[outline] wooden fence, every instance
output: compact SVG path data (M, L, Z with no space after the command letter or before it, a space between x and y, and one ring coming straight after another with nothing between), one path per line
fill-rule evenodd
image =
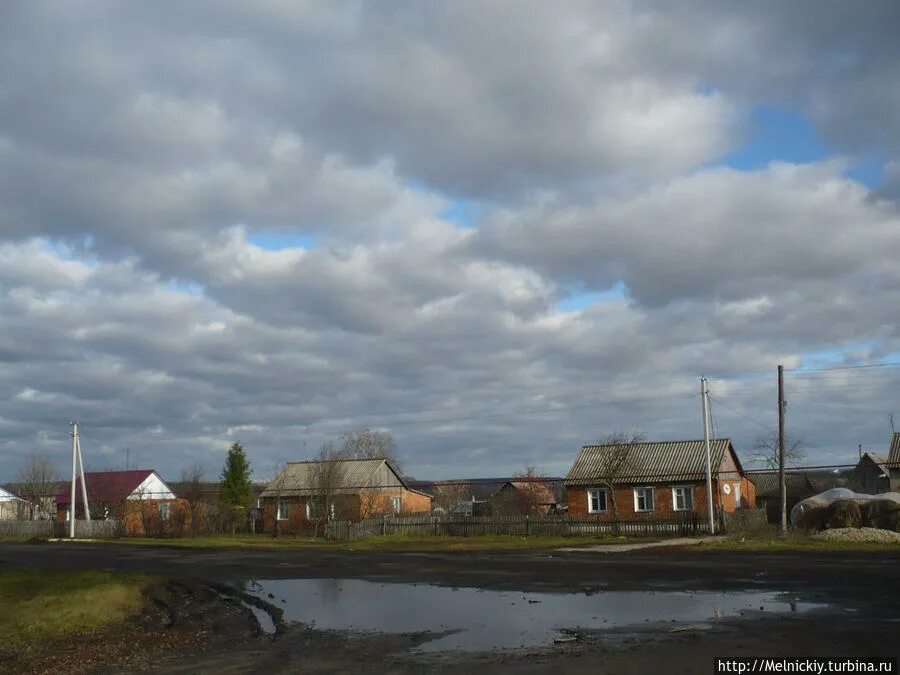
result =
M24 520L18 521L11 520L7 521L0 521L0 536L9 537L65 538L69 536L69 523L50 520ZM122 521L94 520L90 521L76 520L75 534L77 538L110 538L124 536L124 527Z
M326 525L325 536L330 539L343 540L374 536L407 535L457 536L498 535L531 536L583 536L606 535L645 536L690 536L709 533L708 520L697 513L686 513L667 517L651 517L617 520L601 520L589 517L545 516L493 516L435 515L427 514L376 518L354 523L346 521L334 521ZM722 521L720 517L717 527L721 528Z

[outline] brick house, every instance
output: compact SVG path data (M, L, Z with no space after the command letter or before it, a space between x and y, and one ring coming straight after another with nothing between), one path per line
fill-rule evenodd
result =
M432 504L431 495L410 488L401 476L386 459L348 459L346 460L289 462L281 472L264 489L259 499L263 514L263 527L266 532L273 532L277 521L279 532L296 534L311 533L324 522L331 519L357 521L376 516L430 512ZM326 486L322 476L327 473L332 477Z
M180 500L154 470L135 470L99 472L88 472L84 474L91 516L95 520L124 520L126 534L138 536L156 534L179 533L190 527L190 510L184 500ZM57 521L68 522L71 516L71 483L64 483L55 499ZM76 519L84 518L80 479L76 484Z
M613 497L619 519L666 517L681 513L693 513L704 517L708 514L706 480L706 454L704 440L691 441L644 442L615 445L591 445L583 447L565 480L569 516L595 516L599 519L614 519ZM755 507L755 485L744 471L729 439L715 439L711 444L713 504L727 512ZM610 496L610 483L614 492Z

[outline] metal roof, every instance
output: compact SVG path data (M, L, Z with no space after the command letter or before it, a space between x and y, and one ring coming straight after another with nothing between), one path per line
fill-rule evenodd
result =
M147 478L155 473L153 470L145 469L133 470L98 472L86 472L84 476L87 494L90 501L105 502L117 502L128 498ZM55 499L56 505L65 505L71 502L71 491L70 484L63 484ZM81 499L81 486L79 478L76 487L76 500Z
M323 464L334 462L341 464L341 470L339 475L340 485L335 491L339 493L355 493L362 489L381 488L392 487L388 485L376 485L384 481L373 481L380 468L385 465L396 479L396 487L407 487L398 473L383 457L373 459L355 459L320 461L307 461L289 462L281 472L266 487L259 496L266 497L311 495L316 491L316 473Z
M770 470L768 471L750 471L748 475L754 483L756 487L755 493L757 498L770 497L779 495L778 470ZM789 492L794 490L813 489L806 474L790 473L785 472L785 479L786 488Z
M888 462L893 466L900 467L900 432L895 432L893 435L889 453Z
M706 479L706 453L704 440L687 441L645 442L626 444L584 446L566 477L566 484L591 484L610 473L610 467L620 459L616 454L618 449L623 448L622 466L616 473L614 482L621 483L658 482L674 480ZM715 439L710 442L713 475L717 474L725 451L732 448L730 439ZM735 455L737 467L741 468Z

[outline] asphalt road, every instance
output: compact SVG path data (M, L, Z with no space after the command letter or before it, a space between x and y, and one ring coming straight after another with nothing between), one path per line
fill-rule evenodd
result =
M280 550L276 551L172 548L107 544L46 543L42 544L0 544L0 565L74 569L95 569L139 572L226 583L238 583L249 579L306 578L353 578L391 582L412 582L499 589L547 591L674 589L679 590L757 589L786 590L838 599L843 597L875 606L894 596L885 589L900 589L900 551L849 552L789 552L765 553L704 550L700 547L648 549L615 554L568 551L490 552L444 552L436 553L311 550Z

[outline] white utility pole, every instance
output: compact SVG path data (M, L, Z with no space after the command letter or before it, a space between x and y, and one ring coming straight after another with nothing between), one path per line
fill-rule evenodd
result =
M705 377L701 377L701 395L704 438L706 457L706 476L707 498L709 525L710 534L715 534L715 507L713 501L710 436L709 421L708 384Z
M69 537L75 539L75 515L76 511L75 507L76 499L76 471L78 446L77 433L77 422L71 422L73 428L72 435L73 439L72 454L72 471L70 496L69 517Z
M69 530L70 538L75 538L76 494L76 476L77 476L76 465L80 470L80 477L81 491L83 502L85 520L90 521L90 514L86 488L85 475L78 431L78 426L77 422L72 422L73 449L72 464L72 473L70 499L70 526Z

